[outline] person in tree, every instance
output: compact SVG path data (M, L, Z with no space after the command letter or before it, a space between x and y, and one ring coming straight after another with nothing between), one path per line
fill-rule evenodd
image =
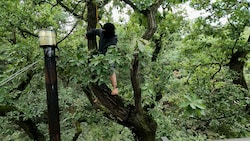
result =
M115 28L114 24L110 23L105 23L102 28L103 29L93 29L87 32L85 37L88 39L92 39L94 36L98 36L100 37L99 42L99 46L98 50L99 54L101 54L105 55L107 53L108 49L115 48L116 48L117 40L117 35L115 35ZM117 82L115 70L115 66L114 64L110 64L110 68L111 72L110 78L113 89L111 93L113 95L117 95L118 93Z

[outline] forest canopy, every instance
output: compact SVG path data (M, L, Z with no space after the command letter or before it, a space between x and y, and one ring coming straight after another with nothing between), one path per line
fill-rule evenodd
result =
M250 79L249 53L250 49L250 0L244 0L138 0L5 0L0 3L0 44L0 123L0 138L7 141L12 140L18 141L29 140L45 141L50 139L48 128L48 115L46 99L44 55L43 48L39 47L39 31L46 29L55 31L57 43L56 54L56 64L60 120L60 132L61 140L114 141L153 141L166 137L172 141L197 141L247 137L250 137L250 95L249 91ZM117 50L108 55L96 55L99 37L89 40L85 38L86 32L92 29L101 28L103 24L108 22L113 23L116 28L116 34L118 38ZM119 96L112 96L108 64L115 61ZM93 101L98 98L97 104Z

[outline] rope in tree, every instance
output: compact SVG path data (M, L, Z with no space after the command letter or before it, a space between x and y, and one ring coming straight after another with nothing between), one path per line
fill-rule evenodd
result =
M42 60L40 59L42 58L38 59L39 60L21 69L15 73L5 79L0 82L0 86L2 86L8 82L12 80L16 77L28 70Z

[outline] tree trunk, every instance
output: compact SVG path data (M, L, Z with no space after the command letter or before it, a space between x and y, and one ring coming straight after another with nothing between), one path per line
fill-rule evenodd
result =
M242 50L244 51L239 51L239 50L234 53L233 53L229 63L229 66L230 70L231 70L237 73L238 76L233 79L233 83L236 84L240 85L244 88L248 90L248 88L244 75L244 70L245 60L244 60L246 56L248 53L249 52Z
M139 54L137 53L135 53L134 56L133 63L132 61L132 66L130 72L131 81L134 93L134 99L136 113L137 112L139 113L142 112L142 106L141 101L142 103L140 83L139 70L139 56L138 58ZM139 49L134 49L137 50Z
M143 113L131 112L131 114L128 119L129 122L130 120L133 124L133 127L131 129L133 133L134 137L136 141L155 141L155 135L157 127L157 125L155 121L149 116L148 117L147 113Z
M96 28L97 20L97 16L96 11L97 13L96 4L91 0L87 2L87 19L88 25L87 29L88 31L92 29L95 29ZM92 40L88 40L88 47L89 51L91 51L98 48L97 47L96 37L95 36Z
M133 87L135 99L135 105L126 105L123 99L119 96L115 96L111 95L111 90L104 84L100 85L93 83L89 84L89 89L85 89L85 92L90 100L92 100L91 95L95 95L103 106L101 108L105 111L105 115L112 119L116 120L120 124L131 129L132 132L136 141L155 141L155 136L157 124L154 120L141 106L141 93L139 80L138 75L139 63L138 56L134 55L133 66L131 70L131 80ZM156 30L157 26L154 13L155 14L158 8L163 1L164 0L159 0L155 4L142 13L148 18L148 29L145 33L142 38L147 40L151 39L153 35ZM88 16L88 30L95 28L97 23L96 10L96 6L91 0L87 2ZM88 40L88 49L91 50L97 48L96 43L96 39L92 40ZM128 0L123 1L131 4L132 2ZM94 103L91 101L92 105Z
M147 112L143 110L140 112L135 111L135 106L129 105L125 105L125 104L122 98L118 96L114 96L110 94L112 92L111 91L107 86L103 84L104 85L91 84L91 88L94 93L99 100L101 104L105 106L108 110L104 110L110 112L110 114L106 114L110 116L110 118L115 117L119 124L123 125L129 128L132 132L136 141L155 141L155 134L157 126L157 124L151 116L149 116Z
M244 71L245 59L246 55L247 57L248 51L244 50L246 51L238 51L233 54L230 60L229 65L230 70L231 70L237 73L238 76L237 77L233 79L233 83L236 84L240 85L241 87L246 89L247 91L248 89L248 88L244 75ZM246 107L246 111L249 115L250 113L250 104L247 104ZM247 94L244 95L247 97Z

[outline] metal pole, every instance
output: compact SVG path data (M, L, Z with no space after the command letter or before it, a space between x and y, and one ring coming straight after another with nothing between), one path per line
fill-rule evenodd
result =
M45 77L46 85L47 97L48 117L49 131L50 137L50 141L60 141L60 133L59 114L58 94L57 82L56 63L55 57L56 39L55 32L50 30L43 30L39 32L39 37L40 47L44 48L44 52L45 58L44 56L45 64Z

